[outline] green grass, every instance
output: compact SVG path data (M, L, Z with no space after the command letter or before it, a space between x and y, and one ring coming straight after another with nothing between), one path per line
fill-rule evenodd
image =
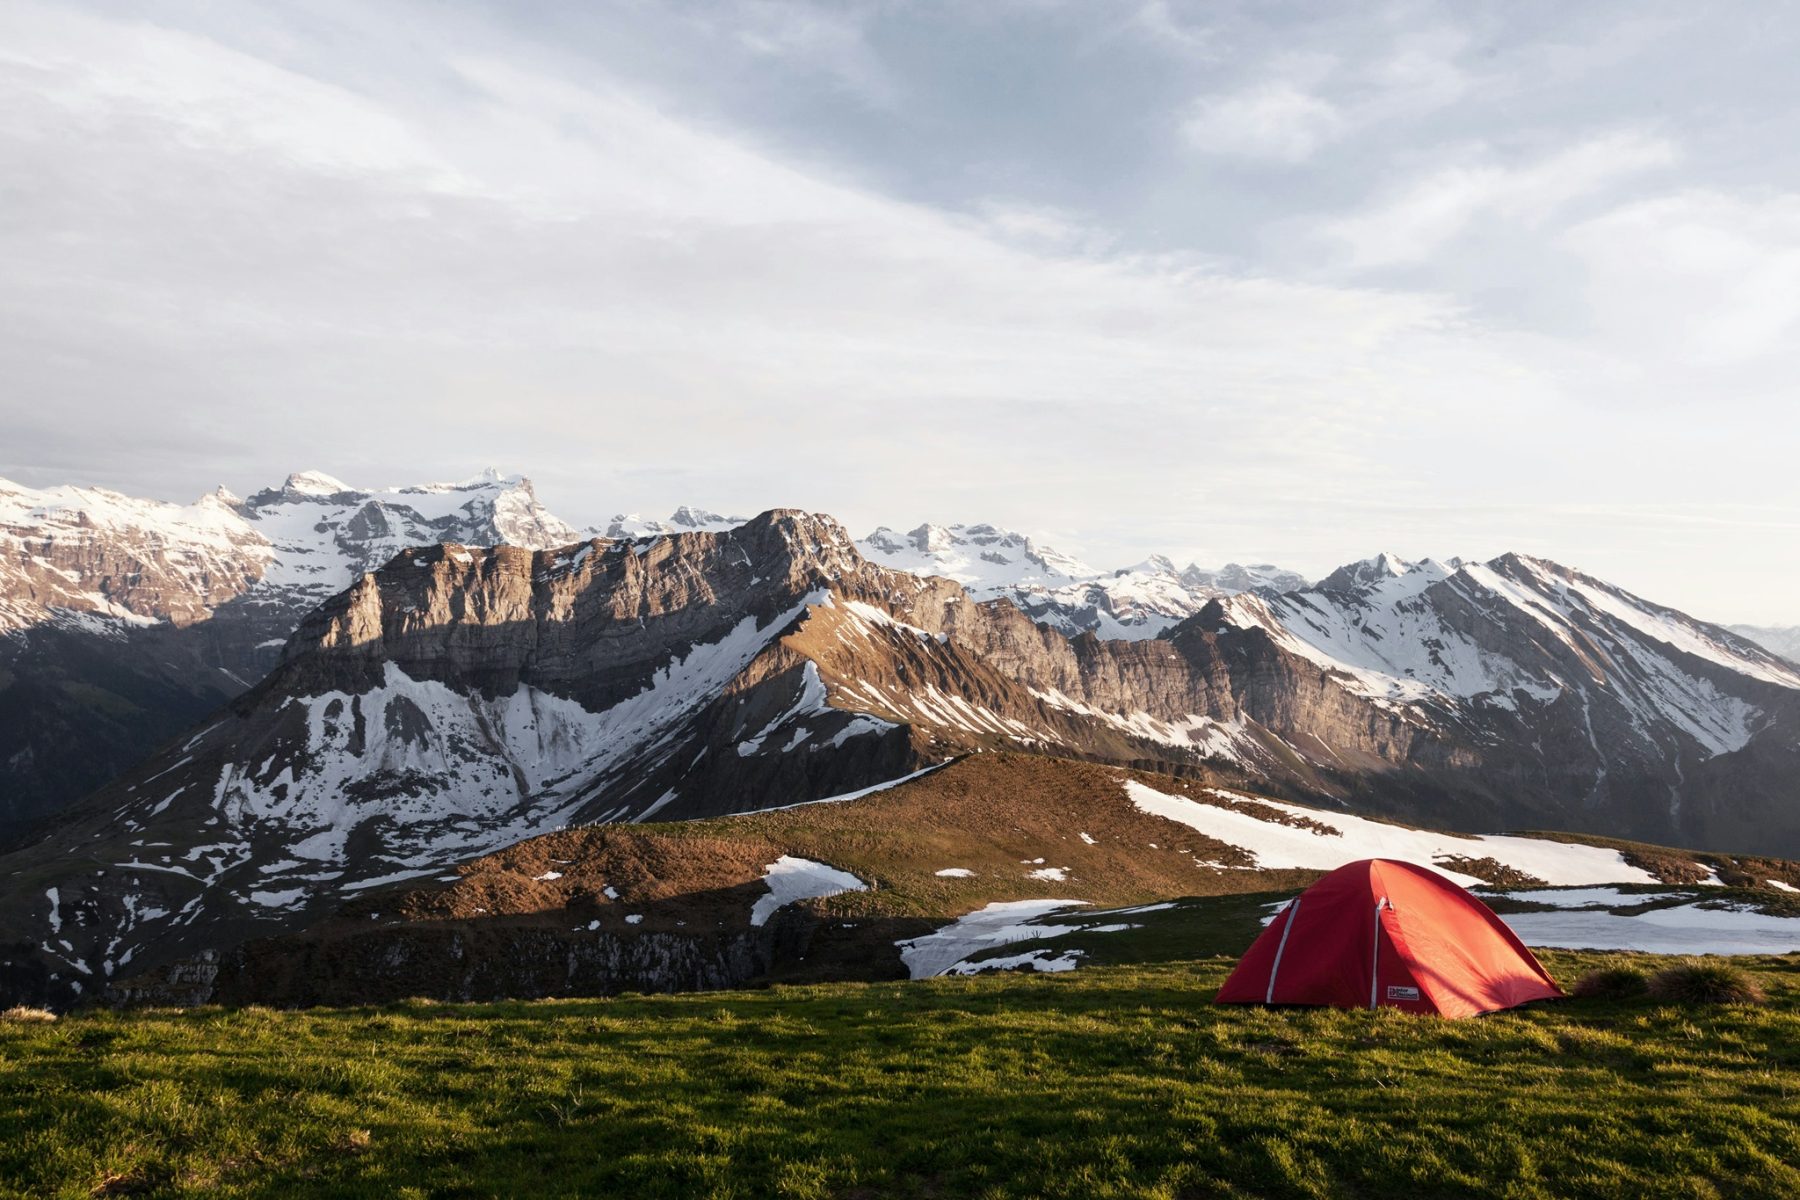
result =
M1572 1001L1457 1023L1380 1013L1212 1007L1229 959L901 984L833 984L742 992L473 1006L416 1004L345 1010L96 1012L46 1024L0 1024L0 1193L38 1197L131 1194L234 1196L1024 1197L1397 1196L1790 1196L1800 1191L1800 961L1743 959L1770 994L1766 1006L1686 1007L1636 1001ZM1563 980L1629 956L1553 953L1547 962Z
M1290 891L1185 898L1122 910L1100 909L1062 913L1032 923L1059 925L1080 920L1094 926L1129 924L1136 928L1102 933L1080 929L1044 940L999 944L969 956L969 961L976 962L1037 950L1056 955L1078 950L1082 967L1152 964L1192 960L1198 956L1225 956L1234 960L1259 935L1274 906L1293 897Z

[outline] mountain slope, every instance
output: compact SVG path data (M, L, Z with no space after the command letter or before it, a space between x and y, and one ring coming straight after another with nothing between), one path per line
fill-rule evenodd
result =
M1460 752L1419 764L1465 777L1475 789L1478 774L1509 796L1508 820L1530 816L1520 802L1560 797L1569 827L1601 829L1609 820L1635 835L1707 845L1791 844L1798 832L1791 802L1800 707L1800 669L1747 640L1553 563L1508 554L1484 564L1403 563L1386 557L1342 571L1313 590L1266 599L1236 596L1196 619L1226 628L1263 631L1281 648L1323 670L1343 688Z
M361 893L337 911L305 927L116 985L114 993L134 999L290 1004L365 1003L423 994L458 1000L727 986L759 979L920 977L1050 931L1024 927L1039 914L1076 905L1169 907L1168 897L1292 893L1346 860L1380 854L1431 863L1465 884L1679 886L1741 885L1779 907L1800 871L1791 863L1519 837L1481 838L1411 829L1160 776L1036 756L980 754L860 798L823 801L773 812L676 824L572 828L529 839L432 879ZM1127 908L1088 931L1103 935L1143 919Z
M1758 644L1791 662L1800 662L1800 626L1777 627L1745 625L1732 625L1725 628Z

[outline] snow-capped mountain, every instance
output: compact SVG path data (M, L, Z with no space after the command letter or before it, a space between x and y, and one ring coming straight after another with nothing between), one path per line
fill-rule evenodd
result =
M616 539L630 539L660 536L669 533L702 531L721 532L744 524L748 518L723 515L683 504L666 520L646 519L635 513L615 515L605 526L596 526L588 530L588 535Z
M0 827L30 821L104 782L267 672L304 613L408 547L449 541L541 547L566 544L580 536L538 503L529 480L492 471L466 481L371 490L358 488L318 472L302 472L243 501L221 488L188 506L133 498L103 489L59 487L38 490L0 481Z
M895 569L950 578L974 592L1033 585L1051 587L1095 577L1100 573L1076 559L1047 547L1039 547L1027 536L987 524L941 526L924 524L903 535L882 526L857 543L866 557Z
M0 479L0 631L23 629L82 613L138 625L161 621L183 626L213 616L222 605L241 597L300 611L346 587L354 577L381 565L405 547L446 541L543 547L576 541L577 532L541 508L527 479L491 471L462 482L371 490L357 488L317 471L292 474L283 485L241 500L222 488L188 505L132 498L104 489L65 486L36 490Z
M281 487L257 493L235 507L247 530L267 544L268 562L249 599L299 613L347 587L357 577L380 567L405 548L449 542L482 545L508 544L537 549L569 544L581 535L539 504L529 478L490 470L469 480L371 490L354 487L320 472L291 474Z
M64 486L38 490L0 479L0 633L50 622L96 617L141 624L164 620L183 625L204 618L220 603L248 589L260 578L273 556L272 549L239 512L242 503L222 489L187 506L128 497L105 489Z
M1650 602L1580 572L1522 555L1506 555L1486 563L1407 561L1386 554L1338 569L1315 589L1267 597L1239 596L1221 603L1219 618L1224 625L1265 630L1285 648L1341 676L1348 687L1381 704L1455 706L1472 702L1510 709L1580 698L1585 710L1594 689L1603 689L1636 730L1662 726L1684 737L1703 758L1742 748L1767 722L1767 715L1712 683L1713 673L1785 689L1800 689L1800 668L1745 638Z
M263 682L0 861L0 947L0 993L63 1000L160 961L313 920L373 886L432 874L558 826L699 817L794 805L881 785L976 751L1007 750L1150 769L1451 829L1556 828L1764 853L1800 850L1800 670L1742 639L1555 564L1514 556L1460 566L1382 558L1334 572L1332 588L1219 597L1160 637L1129 641L1065 637L1007 605L982 604L958 583L871 563L831 518L776 509L733 529L590 542L548 550L443 545L407 550L310 613Z
M1777 627L1746 625L1727 625L1729 630L1758 644L1792 662L1800 663L1800 626Z
M1306 586L1304 577L1268 564L1207 570L1193 564L1181 569L1165 556L1154 556L1130 567L1104 572L1018 533L987 524L940 526L924 524L902 535L882 526L857 543L871 561L899 570L953 579L979 600L1005 598L1033 618L1070 636L1089 631L1102 638L1133 640L1153 637L1200 610L1212 598L1247 591L1278 592Z
M1570 813L1558 826L1604 829L1603 820L1632 837L1752 846L1769 839L1789 847L1800 835L1792 783L1781 774L1800 765L1800 668L1743 637L1648 601L1583 573L1540 559L1508 554L1484 563L1405 561L1386 555L1340 569L1315 589L1269 597L1242 595L1221 601L1195 619L1221 632L1261 632L1271 644L1318 670L1335 688L1394 715L1395 753L1439 776L1464 776L1463 785L1491 792L1504 819L1518 821L1524 797L1559 797Z

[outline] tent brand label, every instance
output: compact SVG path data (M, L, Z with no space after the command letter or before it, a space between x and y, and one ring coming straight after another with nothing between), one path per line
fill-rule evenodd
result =
M1412 986L1389 985L1386 989L1386 998L1391 1001L1416 1001L1421 999L1420 988Z

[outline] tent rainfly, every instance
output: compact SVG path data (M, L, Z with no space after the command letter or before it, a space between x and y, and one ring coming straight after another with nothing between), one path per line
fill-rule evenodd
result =
M1219 993L1215 1002L1385 1008L1457 1018L1514 1007L1531 1001L1560 997L1564 994L1518 937L1480 900L1437 871L1406 862L1368 858L1331 871L1285 907L1250 947Z

